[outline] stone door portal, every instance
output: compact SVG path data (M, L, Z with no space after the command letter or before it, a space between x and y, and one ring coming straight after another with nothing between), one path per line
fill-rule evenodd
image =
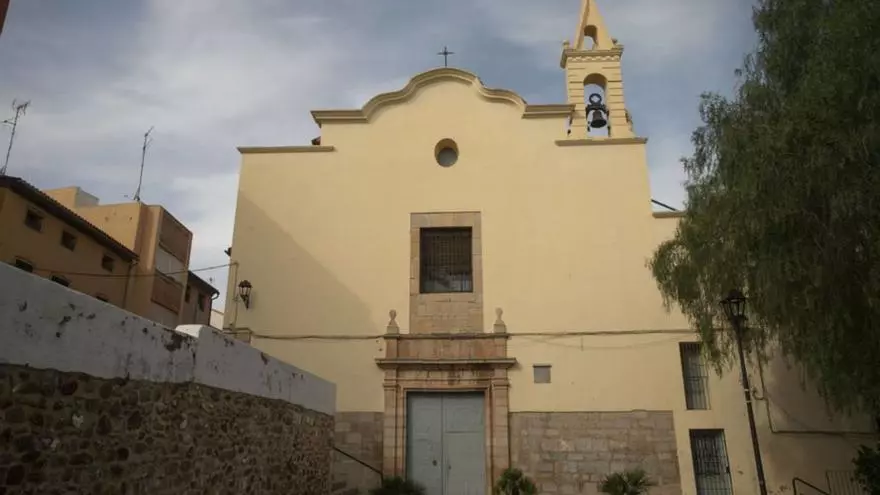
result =
M485 450L485 413L484 394L478 393L408 393L407 398L407 477L425 486L427 495L480 495L484 493L486 484Z

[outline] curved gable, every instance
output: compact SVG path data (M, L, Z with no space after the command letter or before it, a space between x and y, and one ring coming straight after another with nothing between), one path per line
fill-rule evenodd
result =
M482 98L488 101L514 105L522 111L524 117L547 116L567 116L572 110L572 105L528 105L524 99L513 91L502 89L487 88L475 74L467 71L455 68L438 68L416 75L400 90L377 95L368 101L361 109L341 110L315 110L311 112L315 121L319 126L326 122L354 122L367 123L381 108L410 101L420 90L434 84L451 81L465 84L471 87Z

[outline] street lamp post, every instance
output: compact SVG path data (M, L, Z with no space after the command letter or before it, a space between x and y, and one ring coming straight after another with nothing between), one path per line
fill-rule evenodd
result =
M759 443L755 423L749 379L747 374L742 341L745 322L748 320L745 315L746 297L738 290L734 289L730 291L727 297L721 301L723 309L734 330L741 369L741 378L745 399L758 480L760 495L767 495L767 489Z

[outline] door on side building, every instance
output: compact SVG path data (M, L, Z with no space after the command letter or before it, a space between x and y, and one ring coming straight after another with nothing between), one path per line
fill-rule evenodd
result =
M407 477L425 486L427 495L483 495L486 487L484 405L484 395L468 393L408 393L407 398Z

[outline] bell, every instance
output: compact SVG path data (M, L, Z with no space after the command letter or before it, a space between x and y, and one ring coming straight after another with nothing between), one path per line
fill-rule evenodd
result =
M594 110L590 122L590 127L594 129L599 129L604 127L608 124L601 110Z

